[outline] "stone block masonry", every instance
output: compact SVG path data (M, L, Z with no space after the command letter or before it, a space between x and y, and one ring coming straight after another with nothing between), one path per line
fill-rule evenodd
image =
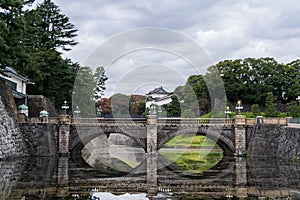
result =
M249 131L247 136L248 138L248 155L254 157L271 157L285 159L300 159L300 128L293 128L276 125L268 124L257 124Z
M58 126L57 124L45 123L19 123L20 129L21 129L25 139L26 144L28 147L28 151L31 156L56 156L57 154L57 138Z
M0 81L0 160L5 159L22 156L28 155L27 149L21 132L17 124L16 117L16 106L11 91L3 81Z

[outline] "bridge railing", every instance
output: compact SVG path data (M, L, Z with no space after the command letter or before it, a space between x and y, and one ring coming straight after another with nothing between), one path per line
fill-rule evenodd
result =
M113 125L118 124L146 124L147 119L145 118L73 118L72 121L73 124L96 124L94 123L101 124Z
M213 125L230 125L233 123L233 119L221 118L158 118L158 124L161 125L174 125L179 124L183 125L188 124L194 124Z

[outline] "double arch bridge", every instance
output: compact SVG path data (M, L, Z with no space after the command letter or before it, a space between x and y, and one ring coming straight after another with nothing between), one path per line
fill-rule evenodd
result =
M111 133L116 133L124 135L130 138L140 147L144 149L147 153L159 150L161 148L170 140L176 136L182 134L197 134L206 136L216 142L223 150L225 154L232 154L235 152L234 139L234 134L232 130L232 125L231 120L224 121L224 119L205 119L201 120L197 119L163 118L147 117L143 119L102 119L85 119L75 120L73 124L72 122L73 128L70 134L69 147L69 151L74 153L76 152L80 152L88 142L102 134L105 134L108 138Z
M189 134L196 134L206 136L214 141L222 148L225 155L229 155L238 154L246 150L247 150L246 137L248 129L258 122L258 119L246 119L245 116L237 115L234 119L218 118L211 118L207 119L199 118L159 118L155 115L150 115L145 118L82 118L72 119L66 115L62 115L59 119L58 144L58 150L59 154L80 153L84 146L93 139L104 133L108 138L111 133L116 133L124 135L134 140L137 145L142 148L148 153L155 152L164 146L168 141L176 136L184 133ZM276 120L276 123L287 123Z

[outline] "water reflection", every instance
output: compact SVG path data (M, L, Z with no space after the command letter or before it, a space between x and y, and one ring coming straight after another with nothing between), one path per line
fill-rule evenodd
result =
M224 158L214 167L208 171L203 173L195 173L187 174L182 172L178 166L159 154L141 156L135 150L131 149L126 150L116 145L121 152L129 152L131 156L115 155L115 159L120 158L119 162L124 164L116 164L117 161L111 161L112 167L103 167L108 165L106 160L103 164L96 164L92 167L86 163L83 159L74 157L69 159L65 158L48 158L50 157L17 159L10 161L0 161L0 199L6 200L17 199L61 199L91 199L105 195L115 199L183 199L187 198L194 199L208 199L213 198L217 199L232 198L247 198L270 197L280 199L285 199L289 197L295 199L300 198L300 163L281 160L267 159L239 158ZM95 163L104 161L94 156ZM130 158L133 154L138 154L137 158ZM124 162L129 159L131 162Z

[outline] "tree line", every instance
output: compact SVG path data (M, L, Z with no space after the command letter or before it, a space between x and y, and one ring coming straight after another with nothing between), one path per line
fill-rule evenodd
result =
M4 72L5 67L12 67L20 73L36 83L33 85L28 85L27 94L39 94L49 97L55 104L58 109L61 106L64 100L71 102L74 82L77 74L81 66L76 62L74 62L70 59L61 57L63 53L72 49L78 42L76 41L77 31L75 25L71 23L69 17L63 14L58 6L50 0L45 0L36 6L32 6L35 0L0 0L0 73ZM97 95L100 95L104 87L104 83L108 78L105 76L102 83L95 79L93 80L99 84ZM101 67L97 70L104 70Z
M300 108L295 99L300 95L300 60L295 60L285 64L277 62L274 58L247 58L245 59L227 60L221 61L207 69L207 73L203 75L193 75L189 76L185 84L176 88L172 97L172 102L162 106L164 116L173 117L194 117L204 115L211 112L214 104L211 100L211 96L207 84L208 81L214 82L216 76L220 76L223 82L215 82L211 87L218 87L222 84L224 84L226 99L226 104L221 112L217 116L225 116L224 111L226 105L234 112L237 101L240 100L244 106L244 111L252 112L251 117L261 115L263 111L266 117L275 117L279 116L279 111L289 111L288 116L296 116L300 117ZM119 99L115 103L117 107L122 107L121 104L134 106L134 101L129 101L130 97L124 95L123 101ZM141 110L137 112L132 112L132 114L139 113L147 114L147 110L142 106L136 106ZM282 105L282 109L278 109L278 105ZM105 108L110 108L107 102ZM112 101L109 99L105 99L106 102ZM104 114L107 109L103 109Z
M233 111L237 101L240 100L246 105L250 105L244 111L251 111L253 105L263 111L266 111L268 116L275 116L277 111L276 104L280 104L287 108L290 113L293 112L295 117L295 109L299 111L297 104L295 101L300 94L300 60L295 60L285 64L277 62L274 58L245 58L247 59L226 60L218 62L217 64L208 68L206 75L193 75L188 78L185 85L177 87L174 92L175 96L171 105L165 106L169 108L171 113L176 113L180 116L179 112L188 110L192 112L196 117L210 112L214 102L211 102L209 91L206 84L208 80L214 80L212 74L217 74L222 78L226 92L227 104ZM180 104L181 108L180 110L173 105L178 105L178 101L184 102ZM221 83L216 83L217 85Z

